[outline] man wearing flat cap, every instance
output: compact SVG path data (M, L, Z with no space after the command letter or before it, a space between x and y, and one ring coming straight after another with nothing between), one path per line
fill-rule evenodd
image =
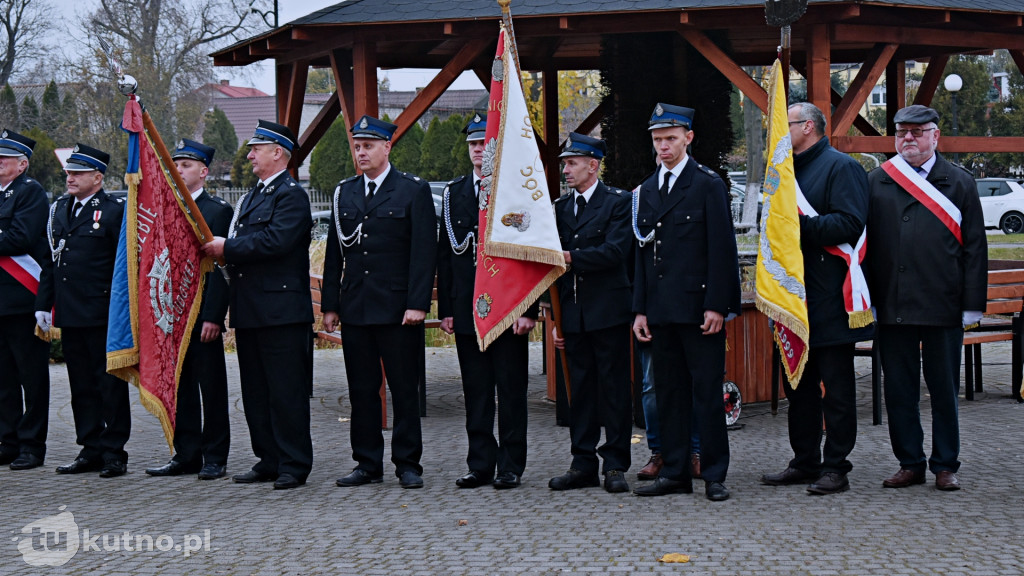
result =
M230 277L229 297L231 325L235 330L244 410L254 453L259 460L249 471L232 476L235 483L274 482L274 489L292 489L304 484L312 466L312 450L308 385L312 368L307 347L309 331L313 318L309 287L309 249L312 220L308 195L287 170L297 139L288 127L260 119L254 135L247 144L250 148L248 157L260 182L238 200L226 239L220 236L203 246L204 253L215 258L224 258Z
M687 147L693 140L693 109L658 103L648 125L661 167L643 182L633 202L633 230L637 240L633 290L634 332L640 342L651 342L656 399L662 446L663 467L653 483L633 490L637 495L648 496L693 492L690 465L690 437L692 425L699 432L701 469L707 499L718 502L730 498L724 483L729 463L729 447L722 401L722 383L725 370L725 320L740 312L739 268L736 244L725 183L717 174L687 156Z
M356 469L336 482L342 488L382 482L384 443L379 393L384 373L391 391L394 420L391 451L396 475L403 488L422 488L422 438L419 416L418 355L423 355L423 322L430 307L436 257L437 227L429 185L420 178L397 170L390 162L391 138L397 126L369 116L363 116L352 127L354 160L361 174L339 182L332 202L332 224L327 238L322 295L325 328L331 332L340 325L352 411L350 434Z
M99 470L101 477L119 477L127 472L127 454L123 448L130 435L129 384L106 372L106 346L109 303L113 271L124 208L123 199L109 197L102 187L109 156L106 152L78 143L65 164L67 192L51 206L47 227L53 264L43 268L36 305L36 319L41 329L48 331L51 325L61 328L61 341L68 373L77 442L82 448L73 463L57 467L58 474L74 474Z
M455 335L464 395L468 442L467 473L455 481L460 488L474 488L491 483L497 490L520 486L527 459L527 437L528 333L534 327L539 308L533 305L484 351L479 351L474 324L474 298L479 216L479 194L482 183L482 172L487 116L476 113L464 130L474 171L450 181L443 194L443 216L438 244L438 314L443 332ZM499 439L494 438L495 404L497 394Z
M564 338L555 340L556 347L565 348L568 361L571 394L569 427L572 461L567 472L550 480L549 488L557 491L599 486L599 471L604 474L604 490L614 493L629 491L624 474L630 466L631 408L629 365L630 323L632 319L630 281L627 272L627 258L631 257L632 233L630 229L631 194L608 186L598 178L606 147L603 140L571 132L560 156L569 193L555 201L555 210L558 232L568 270L558 281ZM605 443L598 448L602 425L605 432Z
M6 129L0 135L0 367L0 444L0 465L9 465L12 470L24 470L40 466L45 456L49 408L48 343L32 336L35 323L36 298L42 268L49 265L50 255L46 242L47 194L39 182L25 175L36 141Z
M183 363L178 386L174 441L175 454L165 466L144 470L150 476L175 476L185 474L198 474L199 479L208 480L224 477L230 441L226 364L222 336L228 304L228 286L222 274L216 270L207 274L200 310ZM181 139L172 155L178 171L212 233L216 236L227 237L233 210L226 201L205 191L205 180L216 149L189 139Z
M892 447L901 469L882 483L884 487L901 488L924 483L926 467L935 475L935 488L945 491L959 490L959 446L958 399L963 330L980 322L987 298L987 245L982 210L972 174L950 163L935 151L939 142L938 113L927 106L913 105L899 110L894 117L896 155L869 174L870 192L866 264L868 282L878 320L876 343L880 348L885 382L885 399ZM930 396L933 449L926 460L919 409L921 371Z

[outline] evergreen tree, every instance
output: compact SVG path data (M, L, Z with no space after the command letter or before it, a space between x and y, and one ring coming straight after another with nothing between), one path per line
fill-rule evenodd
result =
M40 182L45 190L50 193L52 198L59 197L65 191L65 175L63 171L63 167L57 159L54 151L57 146L53 139L39 127L33 127L23 131L24 135L36 141L27 171L28 175Z
M969 136L989 136L987 115L991 98L990 90L992 85L986 62L976 55L957 55L950 58L943 73L943 77L956 73L963 79L963 86L957 94L957 115L958 135ZM941 85L933 97L932 106L940 115L938 124L943 136L953 136L952 123L952 94ZM983 167L985 154L959 154L959 163L970 170ZM954 160L953 154L944 154L950 161Z
M210 173L213 178L218 179L223 178L225 175L229 177L232 166L232 161L238 148L238 139L234 128L223 111L216 107L211 111L206 112L204 120L205 128L203 134L203 143L214 148L216 152L210 167Z
M417 175L420 175L420 167L421 147L424 137L424 131L417 122L405 133L397 143L393 143L390 155L391 163L399 170Z
M233 186L237 188L252 188L259 180L253 172L251 163L247 158L249 147L245 146L240 146L234 156L231 171L231 181Z
M310 183L312 187L322 192L332 192L340 181L351 176L356 173L346 133L347 129L344 119L340 115L332 124L311 153L310 166Z
M19 131L21 126L20 122L18 104L13 90L8 83L0 93L0 125L12 130Z
M33 128L39 127L40 117L40 113L39 108L34 98L27 94L22 103L20 111L20 118L23 131Z
M442 121L435 117L431 122L425 134L421 145L420 170L419 177L429 181L449 180L456 173L451 151L456 145L461 132L461 125L458 130L454 129L452 124Z
M1019 136L1024 133L1024 76L1015 66L1008 69L1010 73L1009 84L1009 97L1005 100L995 103L991 111L991 132L993 136ZM1024 164L1024 152L991 154L988 164L984 168L984 172L978 176L1021 176L1021 168Z
M61 106L60 121L56 132L53 136L59 147L72 147L78 139L81 132L80 117L77 101L72 90L66 90L64 98Z
M52 79L43 92L39 126L43 132L47 134L52 138L56 137L62 111L58 87L55 81Z
M449 175L441 179L445 180L450 179L463 174L467 174L473 170L472 162L469 157L468 147L463 130L469 118L456 114L452 114L445 122L454 133L456 138L450 152Z

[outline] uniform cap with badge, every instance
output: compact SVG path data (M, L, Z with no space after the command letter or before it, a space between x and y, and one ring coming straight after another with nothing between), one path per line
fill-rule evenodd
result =
M248 146L263 144L276 144L281 146L290 152L294 150L297 141L291 129L286 126L265 120L258 120L258 124L253 136L246 144Z
M14 157L23 155L30 159L36 142L32 139L5 128L0 135L0 156Z
M561 158L576 156L585 156L601 160L606 155L606 145L604 140L587 136L573 132L571 132L568 137L562 152L558 157Z
M172 155L172 160L185 159L192 159L200 162L209 167L215 153L214 148L189 139L181 139L177 144L174 152Z
M486 135L486 128L487 116L476 112L473 117L468 123L463 131L466 135L466 142L480 141L485 139Z
M77 172L84 171L98 171L104 175L111 157L109 154L98 149L80 143L75 145L64 167L65 171Z
M368 115L364 115L350 130L354 139L377 139L390 141L394 132L398 129L396 125L378 119Z
M653 130L662 128L681 127L688 129L692 129L692 121L695 113L694 109L663 103L658 103L655 108L649 121L649 130Z

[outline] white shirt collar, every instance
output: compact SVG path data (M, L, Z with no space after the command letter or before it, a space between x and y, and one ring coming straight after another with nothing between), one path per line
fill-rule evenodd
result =
M274 174L266 180L262 180L260 181L264 186L265 187L267 186L279 176L286 171L288 169L284 169Z
M72 203L77 202L78 202L83 205L83 208L95 195L99 192L97 192L81 200L75 199L77 198L72 198Z
M191 193L193 200L197 200L199 196L203 193L204 189L202 186L201 188L196 191Z
M389 162L384 170L377 178L371 179L364 174L364 195L368 189L369 182L373 182L376 183L376 190L380 190L383 181L387 176L392 168Z
M935 164L937 159L937 156L934 152L931 157L926 161L922 165L920 168L925 171L923 175L926 178Z
M596 178L594 182L587 190L583 191L576 190L576 194L584 197L588 205L596 189L598 184L598 180Z
M679 176L688 162L688 155L684 155L683 159L675 167L670 170L663 165L661 167L658 174L658 185L659 189L664 179L665 172L670 172L673 176L670 178L669 183L670 188L674 185L675 181Z

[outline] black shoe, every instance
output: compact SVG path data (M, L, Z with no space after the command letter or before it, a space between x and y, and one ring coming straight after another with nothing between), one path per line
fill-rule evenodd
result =
M75 474L98 471L104 466L102 460L91 460L83 457L79 457L69 464L60 466L56 469L56 473L61 474Z
M691 481L672 480L664 477L658 477L653 483L633 489L633 494L640 496L659 496L678 493L681 494L691 494L693 490Z
M471 471L456 480L456 485L461 488L475 488L492 483L494 479L488 478L483 474L476 471Z
M604 487L605 490L610 493L621 493L629 491L629 487L622 471L614 470L612 471L605 472Z
M103 478L111 478L121 476L127 473L127 469L126 462L122 460L111 460L103 463L99 476Z
M271 482L276 480L278 476L274 474L265 473L252 469L244 473L235 475L232 478L233 482L237 483L248 484L262 482Z
M707 499L713 501L722 501L726 500L730 497L730 493L723 483L713 481L711 482L707 482L705 488L705 494Z
M226 466L222 464L214 464L206 463L198 473L198 479L203 480L209 480L221 478L226 475Z
M192 474L199 471L200 466L191 464L187 465L181 462L172 459L168 463L163 466L155 468L149 468L145 469L145 473L151 476L177 476L185 474Z
M818 478L818 474L804 471L790 467L787 467L784 471L774 474L765 474L761 476L760 481L764 485L778 486L800 484L806 484L812 482Z
M807 488L807 491L812 494L823 495L835 494L849 490L850 487L849 482L845 474L834 472L829 472L824 474Z
M353 487L368 484L376 484L382 482L382 475L374 476L362 469L356 468L348 475L337 480L336 485L340 487Z
M41 466L43 463L43 458L31 453L26 453L18 456L9 466L11 470L26 470L35 468Z
M19 457L19 453L16 451L5 451L0 453L0 465L6 465L10 464L14 461Z
M509 472L502 472L497 475L492 486L496 489L510 489L518 487L521 485L521 479L517 474Z
M600 486L600 482L596 473L586 473L571 467L567 472L550 480L548 485L550 489L558 491Z
M305 479L299 479L287 473L281 473L273 485L274 490L282 490L295 488L305 484Z
M422 477L414 471L409 470L401 474L399 480L401 487L405 489L413 489L422 488L424 484Z

